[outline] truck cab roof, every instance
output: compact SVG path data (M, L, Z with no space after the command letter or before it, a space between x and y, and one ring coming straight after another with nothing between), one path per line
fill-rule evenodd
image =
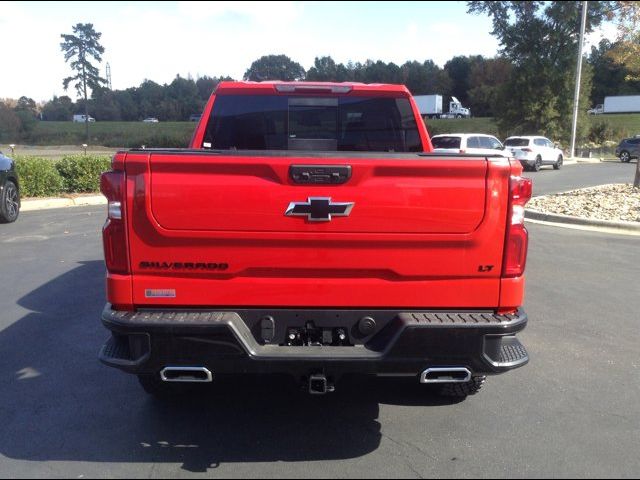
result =
M367 84L355 82L294 82L272 81L255 82L253 81L224 81L219 83L214 93L219 94L294 94L298 93L311 94L325 94L384 95L410 97L411 95L408 89L403 85L387 84Z

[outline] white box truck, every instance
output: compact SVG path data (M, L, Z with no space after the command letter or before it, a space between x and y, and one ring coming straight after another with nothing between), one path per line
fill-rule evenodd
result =
M85 123L86 121L91 122L95 122L95 120L93 117L89 116L87 121L86 119L87 117L83 114L76 114L74 115L73 116L73 122L76 123Z
M640 113L640 95L627 95L623 96L607 96L604 100L604 104L597 104L593 109L588 110L588 114L592 114L596 115L601 114L624 113Z
M604 100L604 114L613 113L640 113L640 95L627 95L625 96L607 96Z
M443 113L443 99L441 95L420 95L414 97L415 102L422 117L433 118L439 118Z
M469 118L471 114L470 110L462 106L461 102L456 97L452 97L452 100L449 104L449 111L444 113L442 108L443 98L441 95L419 95L413 97L420 113L423 118Z

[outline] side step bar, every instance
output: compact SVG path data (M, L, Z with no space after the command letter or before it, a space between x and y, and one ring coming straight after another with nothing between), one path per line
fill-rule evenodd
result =
M472 373L469 369L462 367L439 367L435 368L430 368L423 371L420 377L420 383L426 384L443 383L465 383L471 380Z
M207 368L201 367L166 367L159 373L163 382L178 382L201 383L208 383L212 382L212 373Z

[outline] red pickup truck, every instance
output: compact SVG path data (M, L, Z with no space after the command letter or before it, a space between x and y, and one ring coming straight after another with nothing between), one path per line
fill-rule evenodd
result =
M108 218L103 231L108 301L101 319L112 335L99 354L105 364L136 374L147 392L160 395L174 390L177 382L211 382L224 375L286 373L301 379L312 395L331 392L340 376L355 373L413 378L445 395L464 396L477 392L487 375L501 373L528 363L528 353L515 336L528 322L522 307L528 234L524 226L524 206L531 196L531 181L521 177L521 163L501 156L435 154L415 103L405 86L346 83L222 82L210 98L188 149L135 149L116 153L111 170L102 175L101 188L108 201Z

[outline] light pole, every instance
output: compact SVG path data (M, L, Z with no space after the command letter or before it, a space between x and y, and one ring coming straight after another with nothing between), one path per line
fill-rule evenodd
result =
M584 41L584 37L586 26L586 21L588 5L588 1L582 1L582 18L579 42L578 50L578 54L576 75L576 79L574 99L573 119L572 128L571 147L570 156L571 158L575 157L575 151L576 137L578 113L579 99L581 78L582 56Z

